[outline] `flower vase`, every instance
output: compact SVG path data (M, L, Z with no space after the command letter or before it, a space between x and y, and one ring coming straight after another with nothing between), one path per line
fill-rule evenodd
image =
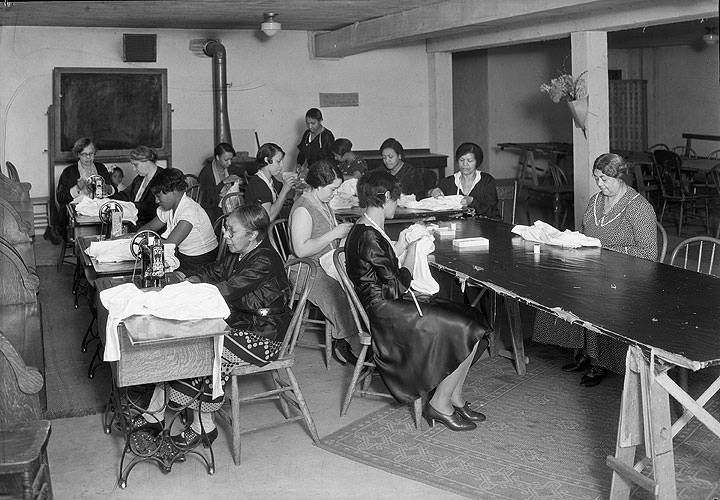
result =
M586 121L588 109L588 97L583 98L571 101L566 101L569 110L575 124L579 128L585 131L586 125Z

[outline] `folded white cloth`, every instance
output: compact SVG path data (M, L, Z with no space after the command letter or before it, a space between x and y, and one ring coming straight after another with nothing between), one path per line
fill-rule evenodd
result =
M110 200L106 199L92 199L84 195L78 198L80 199L76 206L76 212L80 215L98 217L100 207ZM134 203L124 201L112 200L120 204L123 210L123 221L127 221L136 224L137 222L138 210Z
M589 237L579 232L575 231L566 230L562 232L547 223L540 221L536 221L532 226L516 225L512 230L512 232L519 235L524 239L530 241L569 248L588 247L601 247L601 243L599 239L593 237Z
M103 361L118 361L120 357L118 330L119 323L126 318L135 315L150 315L166 319L181 320L227 318L230 314L230 310L218 289L213 285L203 283L197 284L184 281L180 283L166 286L158 291L154 290L142 291L133 284L128 283L104 290L100 292L100 300L109 311L106 327L106 335ZM223 393L220 381L220 367L224 336L215 336L215 356L213 367L213 398L219 397Z
M333 255L336 250L332 249L324 254L319 258L319 262L322 268L328 276L340 282L341 280L336 267L334 263Z
M352 178L343 182L339 188L335 192L329 203L330 207L334 210L339 209L351 208L359 205L357 194L357 186L358 178Z
M457 195L441 196L437 198L430 197L416 202L415 195L401 195L398 206L413 209L436 210L455 210L462 209L462 201L464 197L461 195Z
M136 259L132 254L130 246L131 242L130 238L121 238L123 239L96 241L92 241L86 250L86 254L94 258L98 262L115 262L132 261ZM176 245L173 243L164 243L165 264L167 271L172 271L178 268L180 264L175 254L175 249Z

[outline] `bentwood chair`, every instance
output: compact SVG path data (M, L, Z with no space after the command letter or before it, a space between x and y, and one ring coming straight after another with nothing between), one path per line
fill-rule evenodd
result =
M675 146L670 150L684 158L696 158L697 154L694 149L685 145Z
M518 189L518 183L517 179L514 179L509 182L497 181L496 188L498 200L498 206L501 218L503 221L515 225L515 219Z
M235 465L240 466L241 443L240 438L242 434L273 427L280 424L303 420L314 442L319 443L319 436L313 420L292 369L295 359L294 351L300 330L301 322L307 302L308 294L313 284L316 273L315 263L309 259L292 259L285 264L285 269L288 274L293 273L301 278L295 280L289 293L289 304L293 313L277 359L262 367L246 363L241 364L233 369L230 375L230 414L224 407L218 412L232 427L232 454ZM284 420L277 422L266 422L252 428L241 429L240 403L268 400L278 399ZM253 375L268 372L272 377L274 388L269 390L245 396L240 396L239 378L246 375Z
M235 209L244 204L244 197L243 193L237 192L226 194L221 200L220 204L223 214L227 215Z
M47 446L51 431L50 421L40 419L42 414L38 394L44 384L43 377L37 369L28 367L7 338L0 331L0 498L8 498L28 500L53 498L47 450Z
M287 218L279 218L271 223L268 229L268 235L271 245L285 262L292 253Z
M656 225L658 242L657 245L658 253L657 262L663 263L665 259L667 253L668 241L668 237L667 233L665 229L660 222L656 220Z
M669 264L678 267L697 272L716 276L720 277L720 243L720 239L715 238L708 236L695 236L684 240L679 243L671 253Z
M707 232L709 233L709 205L712 195L694 193L691 179L682 170L682 159L674 151L658 150L653 151L654 166L656 178L662 194L663 204L659 220L662 224L667 205L679 204L678 229L678 235L682 234L682 227L686 218L694 217L703 219L703 217L694 213L694 209L699 205L704 205L704 219Z
M370 386L376 367L372 359L366 359L371 343L371 328L369 319L355 291L354 286L347 274L345 264L345 252L344 247L340 247L333 253L333 260L338 273L341 279L341 284L346 294L353 318L357 328L360 341L362 347L340 411L341 417L346 414L354 395L365 396L374 396L394 400L393 396L386 392L373 391ZM413 415L416 428L420 430L422 411L422 398L417 398L413 403Z
M189 186L186 191L186 195L194 201L198 203L200 203L201 187L199 184L195 184L197 185Z
M228 215L220 215L213 224L213 231L218 239L218 253L216 259L218 262L224 259L225 255L227 251L227 243L224 237L223 230L224 221L225 221Z

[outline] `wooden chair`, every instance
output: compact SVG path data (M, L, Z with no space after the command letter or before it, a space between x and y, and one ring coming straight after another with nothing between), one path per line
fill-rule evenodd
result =
M643 166L636 162L632 162L631 165L633 175L635 183L635 189L655 207L659 205L658 201L659 188L656 180L653 176L647 177L643 171L642 167Z
M9 161L6 161L6 166L8 174L8 177L12 180L16 182L20 182L19 174L17 169L14 165L14 164Z
M226 195L222 198L220 203L223 214L227 215L231 212L236 208L244 204L244 195L238 191L234 193L230 193Z
M223 260L227 251L227 243L224 237L223 230L224 222L228 215L221 215L213 224L213 230L215 234L218 239L218 253L215 261L219 261Z
M658 255L657 262L663 263L665 259L667 251L668 243L668 237L667 233L665 229L660 222L656 220L657 235L658 241L658 246L657 244L658 251Z
M201 186L199 184L195 184L197 185L189 186L186 191L186 195L194 201L198 203L200 203L201 190Z
M713 195L693 193L692 182L682 170L682 159L675 152L658 149L653 152L655 175L662 194L663 204L659 220L662 224L667 204L679 204L678 235L682 234L682 227L686 217L703 217L685 209L689 205L692 209L698 204L704 204L705 210L705 226L709 234L709 202Z
M649 151L652 152L657 149L670 150L670 147L667 145L663 143L658 143L653 145L648 148Z
M316 342L298 341L298 346L305 348L320 349L324 351L326 369L330 370L330 363L332 347L332 337L330 324L315 305L308 303L302 323L300 338L302 339L308 328L315 329L322 329L324 338L322 342ZM271 223L268 229L268 236L271 244L281 257L283 261L287 261L293 253L287 218L277 219Z
M43 377L37 369L27 367L13 346L0 331L0 498L45 499L53 498L47 450L51 429L50 421L40 420L41 412L38 393L43 386Z
M319 437L312 417L291 368L294 364L295 358L294 352L309 292L315 279L316 269L315 263L309 259L294 259L284 264L288 274L295 273L301 278L296 280L290 292L290 305L293 311L292 318L281 347L278 359L262 367L249 364L243 364L235 368L230 374L230 415L223 407L219 413L232 427L232 454L235 465L240 465L241 444L239 439L242 434L300 420L304 420L308 430L314 442L319 443ZM241 430L240 403L268 399L279 399L281 410L285 420L278 422L267 422L254 428ZM258 373L271 373L275 389L240 397L238 380L241 376L257 374ZM290 411L290 405L300 414L293 415ZM287 377L286 381L280 376L281 372Z
M517 179L514 179L509 183L498 181L496 188L498 199L498 206L502 221L515 225L515 218L517 201L518 185ZM509 218L505 215L509 213Z
M340 247L333 253L333 259L341 280L341 284L346 294L357 329L362 347L340 411L341 417L346 414L354 395L388 398L394 401L394 397L388 393L369 390L376 367L372 360L366 360L372 336L369 318L356 293L354 287L347 274L345 264L345 247ZM422 398L417 398L413 403L413 414L416 428L420 430L422 413Z
M720 239L714 238L710 236L695 236L684 240L679 243L671 253L669 264L678 267L697 272L716 276L720 278L720 265L717 264L716 260L720 260Z
M68 224L59 249L56 265L56 269L59 273L63 264L70 264L74 266L78 263L74 253L75 249L75 235L74 216L70 207L66 205L65 209L67 212Z
M671 151L685 158L696 158L697 154L694 149L685 145L676 146L671 149Z

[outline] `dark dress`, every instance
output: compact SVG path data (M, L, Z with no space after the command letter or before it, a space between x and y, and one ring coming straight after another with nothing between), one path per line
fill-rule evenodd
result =
M68 225L69 219L66 207L74 199L70 193L70 189L77 184L80 174L78 163L77 162L66 167L62 172L59 179L56 194L57 201L59 206L59 223L63 236ZM112 185L111 175L103 163L94 162L97 173L103 177L107 185Z
M215 284L227 303L232 313L226 320L232 331L225 335L222 357L222 384L226 383L233 368L243 362L262 367L277 357L291 318L292 313L288 305L290 285L281 259L275 250L263 243L241 258L231 252L222 260L209 265L196 275L203 282ZM197 393L198 389L203 388L203 392L199 399L202 404L201 411L216 411L223 404L223 398L212 399L211 378L207 377L174 381L170 383L170 400L180 404L188 404ZM198 405L194 402L191 408L198 409Z
M419 301L424 316L419 316L413 300L406 292L413 277L406 268L400 268L391 244L376 229L357 223L349 234L345 245L347 272L370 319L371 324L374 360L385 383L392 394L400 402L409 403L421 396L425 396L464 361L479 341L477 356L487 347L486 336L491 329L483 315L478 311L461 304L450 302L436 297Z
M408 163L406 161L401 168L395 175L400 183L402 193L407 195L412 194L416 194L416 200L420 200L425 198L428 196L425 184L423 169L419 169ZM383 167L383 169L388 170Z
M265 181L256 174L249 178L248 184L244 196L245 203L254 203L260 205L264 203L274 203L277 196L282 189L283 183L272 176L271 179L275 192L274 194ZM287 218L292 207L292 197L288 196L277 218Z
M208 158L203 164L203 166L198 176L198 182L200 185L200 190L201 194L200 199L200 203L210 219L213 224L223 212L219 206L220 198L220 192L224 185L223 181L216 183L215 176L213 171L212 158Z
M319 160L324 158L333 159L333 155L330 149L335 140L333 133L328 129L324 127L323 131L310 141L310 130L306 129L302 136L301 140L297 147L299 151L297 159L297 165L303 165L306 160L308 166Z
M139 201L135 201L135 197L140 188L143 181L143 176L137 175L126 189L110 197L119 200L133 202L138 210L138 216L137 227L140 227L153 220L156 215L158 204L156 203L155 196L152 192L152 187L158 184L159 177L156 170L155 174L146 187ZM163 167L156 167L159 169Z
M495 179L489 173L477 171L476 175L480 175L479 181L474 185L469 193L464 193L459 186L459 178L458 174L451 175L441 180L438 187L442 190L445 195L456 195L460 194L473 197L473 201L467 208L474 208L476 215L483 216L494 219L500 219L500 213L498 207L498 198Z

